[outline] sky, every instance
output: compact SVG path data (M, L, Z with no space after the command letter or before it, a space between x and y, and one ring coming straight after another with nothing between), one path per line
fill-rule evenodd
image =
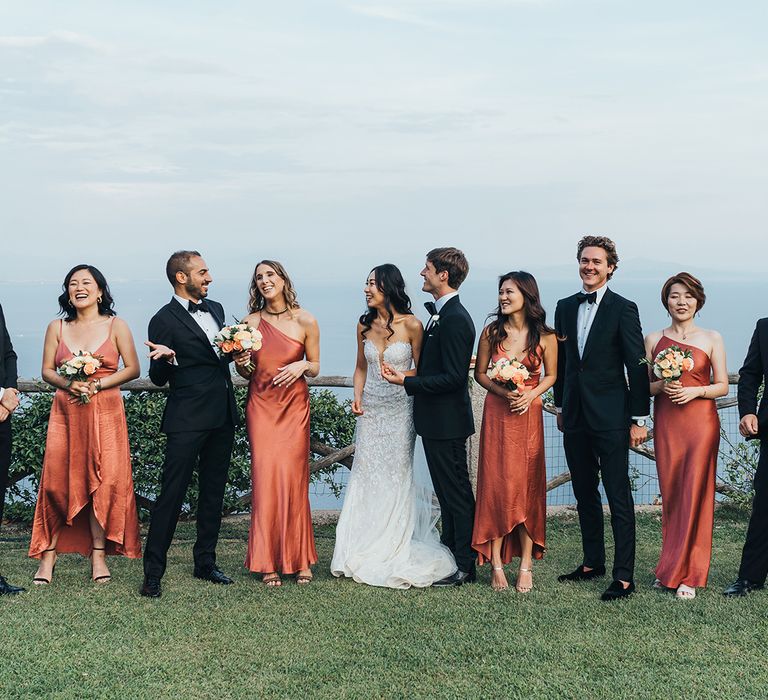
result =
M494 275L509 269L573 268L576 240L585 233L607 235L616 241L626 269L648 272L659 260L695 271L761 277L768 251L766 177L768 155L768 43L764 40L768 6L764 1L637 0L288 0L284 2L102 1L0 3L0 229L4 254L3 282L59 280L74 263L91 262L123 281L161 278L168 253L179 248L200 248L218 279L248 279L256 260L281 259L295 279L336 284L361 279L375 263L408 261L417 271L426 249L456 244L466 252L475 274Z

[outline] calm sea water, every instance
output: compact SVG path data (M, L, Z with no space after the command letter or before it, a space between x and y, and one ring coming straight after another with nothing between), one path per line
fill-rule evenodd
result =
M321 331L321 374L352 375L355 359L355 324L364 307L362 284L304 284L296 280L300 302L317 317ZM702 326L717 329L725 339L729 371L737 371L743 359L757 318L768 314L765 302L768 284L761 280L729 278L705 280L708 298L698 322ZM10 334L19 358L19 375L27 378L39 376L44 332L47 324L56 314L60 283L26 284L0 284L0 297ZM161 281L113 282L111 286L118 313L131 325L145 371L148 362L142 345L149 319L172 296L169 284ZM610 284L613 290L638 302L645 332L664 327L668 319L659 299L660 282L678 269L670 269L642 276L618 277ZM470 278L462 287L461 296L479 331L496 302L496 280L490 276L485 279ZM579 281L573 270L539 276L542 299L552 321L556 300L579 290ZM216 281L211 287L210 296L223 304L228 316L241 318L246 312L248 280L240 282ZM653 465L633 455L633 466L644 475L638 481L637 502L650 502L657 492ZM547 418L546 443L549 478L566 468L559 436ZM311 497L313 508L338 508L341 502L326 488L316 485ZM416 313L425 321L426 314L421 304L428 299L415 278L410 290ZM572 503L571 487L567 485L549 494L549 503ZM724 416L723 420L733 425L734 415ZM351 395L349 390L338 390L342 398ZM416 449L417 459L423 459L421 449ZM343 481L347 474L338 476Z

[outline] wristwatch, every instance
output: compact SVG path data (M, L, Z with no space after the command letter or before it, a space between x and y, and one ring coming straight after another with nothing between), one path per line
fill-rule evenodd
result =
M633 423L637 426L643 428L641 427L646 427L647 422L645 418L639 418L637 419L633 419Z

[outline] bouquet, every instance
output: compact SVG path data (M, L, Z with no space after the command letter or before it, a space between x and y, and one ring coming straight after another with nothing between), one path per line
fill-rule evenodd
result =
M225 356L234 352L251 351L258 351L262 345L262 334L257 330L250 327L246 324L238 321L236 324L223 327L216 335L214 339L214 343L218 349L221 356ZM250 360L245 366L246 370L251 371L255 368Z
M643 358L640 360L640 364L645 364L651 367L655 376L667 383L679 380L683 373L693 370L694 366L693 354L690 349L684 350L674 344L658 353L653 361Z
M530 376L528 369L519 361L515 358L510 359L506 357L502 357L497 361L492 363L488 372L488 377L492 380L511 390L515 389L519 391L523 390L525 382Z
M70 385L73 381L86 382L92 377L101 366L101 362L103 356L93 354L89 352L80 350L68 360L63 363L57 368L57 373L69 381ZM79 398L81 403L86 404L90 402L90 397L85 394L81 394Z

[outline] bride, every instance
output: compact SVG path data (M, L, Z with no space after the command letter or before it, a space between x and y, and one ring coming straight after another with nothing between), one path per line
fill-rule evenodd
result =
M365 293L368 310L360 319L357 328L358 353L354 377L353 413L358 416L355 454L351 474L336 531L336 542L331 567L332 575L350 577L359 583L392 588L426 587L457 570L451 551L441 544L435 527L439 512L434 505L432 484L425 465L413 467L415 434L412 417L412 401L401 386L392 385L381 377L382 359L408 374L414 373L421 346L423 331L420 321L413 315L401 273L395 265L385 264L373 269L366 280Z

